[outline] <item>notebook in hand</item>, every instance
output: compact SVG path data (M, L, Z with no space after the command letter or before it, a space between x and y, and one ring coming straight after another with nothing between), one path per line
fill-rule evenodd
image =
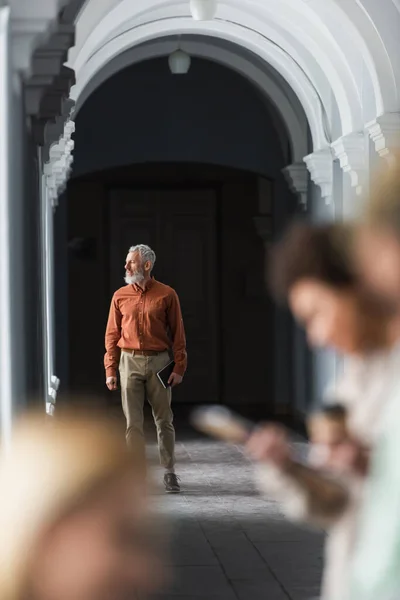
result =
M169 386L168 381L173 371L175 366L175 363L176 362L172 361L169 363L162 369L157 373L157 376L164 388L167 389Z

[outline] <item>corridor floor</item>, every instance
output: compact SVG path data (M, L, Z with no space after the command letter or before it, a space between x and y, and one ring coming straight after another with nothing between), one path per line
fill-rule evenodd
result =
M238 448L207 440L188 438L177 445L178 472L181 477L182 495L165 496L160 484L155 499L157 510L172 523L172 538L168 561L172 567L174 576L169 588L156 600L309 600L318 596L322 564L323 532L305 530L287 521L281 512L279 504L271 500L261 498L256 492L252 478L252 466ZM162 471L155 469L156 482L162 480ZM152 460L156 458L155 443L150 449Z

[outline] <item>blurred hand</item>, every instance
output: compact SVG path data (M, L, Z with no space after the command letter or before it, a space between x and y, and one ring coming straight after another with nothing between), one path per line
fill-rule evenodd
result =
M117 379L118 378L114 376L106 378L106 383L107 387L110 391L114 391L118 389Z
M183 380L183 377L180 375L176 373L172 373L170 377L169 378L168 383L172 388L176 386L181 384Z
M257 461L273 463L276 467L284 469L290 465L292 458L292 452L288 440L288 436L286 431L283 427L276 425L268 425L256 430L251 436L246 446L246 450L250 457Z
M338 448L331 452L330 463L329 465L331 469L342 473L351 474L355 474L363 477L367 475L369 464L369 453L367 449L355 440L347 440L336 447Z

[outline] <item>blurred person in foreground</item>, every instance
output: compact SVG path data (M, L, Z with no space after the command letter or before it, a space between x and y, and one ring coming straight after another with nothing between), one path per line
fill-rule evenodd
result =
M342 225L314 226L306 224L294 224L274 251L271 262L272 290L277 300L288 302L294 317L305 327L311 347L331 347L347 356L343 378L325 397L327 408L312 416L309 423L311 439L320 446L310 453L308 466L297 462L285 429L275 425L258 428L247 444L248 453L260 463L257 476L261 490L281 501L288 516L296 520L324 527L329 530L326 547L322 594L323 600L341 600L347 588L349 560L352 554L357 525L357 513L360 505L369 448L374 445L381 412L387 395L386 374L392 362L391 348L395 334L392 312L364 295L352 265L353 228Z
M132 600L136 593L146 594L155 590L161 582L161 563L153 546L146 495L141 477L137 475L137 467L123 440L108 422L98 420L92 415L89 419L66 416L49 421L41 415L24 416L15 429L10 450L6 453L3 447L0 456L0 600Z
M397 600L400 595L400 337L398 335L397 360L390 377L390 389L374 454L360 518L360 530L351 572L350 587L346 600ZM356 250L360 271L367 285L379 296L400 310L400 163L398 159L396 167L392 167L376 179L364 217L359 229Z

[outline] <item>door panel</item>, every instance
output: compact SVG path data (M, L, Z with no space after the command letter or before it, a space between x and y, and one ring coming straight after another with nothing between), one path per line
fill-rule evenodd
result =
M219 351L218 303L216 241L216 194L214 190L131 190L113 190L110 197L111 211L111 282L112 292L123 284L123 267L128 248L132 245L143 243L150 245L156 252L157 258L154 274L157 279L173 287L179 295L186 330L189 366L184 385L174 391L174 402L191 403L216 402L219 398L218 361Z

